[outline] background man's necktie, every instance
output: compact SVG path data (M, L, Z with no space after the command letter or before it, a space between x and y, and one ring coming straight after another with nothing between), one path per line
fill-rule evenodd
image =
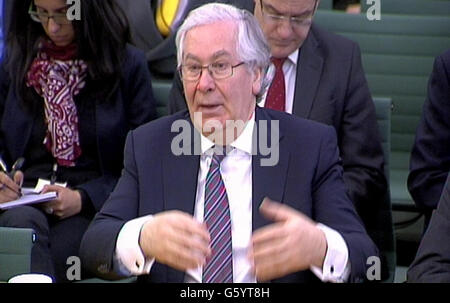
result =
M270 58L275 66L275 75L267 94L266 98L265 107L268 108L281 111L285 111L285 80L283 71L282 67L284 62L287 58Z
M228 199L224 183L220 173L220 164L225 157L225 153L222 155L213 154L211 165L206 180L204 214L204 219L211 237L211 246L212 254L210 258L206 263L203 269L203 283L233 283L232 244L231 223Z

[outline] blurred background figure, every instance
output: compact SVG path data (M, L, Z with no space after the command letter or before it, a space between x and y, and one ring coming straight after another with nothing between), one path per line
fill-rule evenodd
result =
M213 2L232 4L252 11L252 6L247 6L246 1L232 0L216 0L218 1L205 0L117 0L118 4L123 8L130 22L132 37L135 45L146 53L147 62L152 75L156 78L172 78L176 69L175 35L180 23L187 15L190 11L206 3Z
M411 155L410 164L410 173L408 177L408 188L416 204L425 214L425 221L424 230L426 230L433 211L437 208L438 202L441 196L448 173L450 170L450 49L435 58L433 70L429 79L427 95L423 108L422 115L417 131Z
M361 5L360 0L333 0L333 8L337 10L343 10L347 12L348 13L357 14L361 13Z
M5 46L7 53L0 68L0 153L9 167L20 157L25 157L23 186L34 187L39 178L56 181L57 184L47 185L42 192L55 191L59 194L56 200L34 207L28 206L8 210L0 214L0 226L23 227L33 228L37 233L37 243L33 246L31 271L51 275L57 282L66 280L66 261L69 256L77 256L80 241L95 212L99 210L117 182L122 169L124 141L128 131L154 118L155 113L151 82L144 55L141 51L126 44L129 40L129 30L127 18L113 0L83 0L80 9L81 20L70 21L67 17L68 6L64 0L17 0L8 2L12 6Z

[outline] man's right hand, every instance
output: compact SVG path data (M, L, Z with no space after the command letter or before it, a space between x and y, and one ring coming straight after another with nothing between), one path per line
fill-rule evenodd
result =
M3 172L0 172L0 203L8 202L19 198L20 197L21 185L23 181L23 173L19 171L17 171L14 176L14 180L11 179L8 175Z
M153 258L158 262L169 266L181 271L192 269L205 264L207 259L211 254L209 233L205 225L198 222L191 215L178 211L167 211L156 215L149 222L145 223L141 230L139 242L141 248L146 257Z

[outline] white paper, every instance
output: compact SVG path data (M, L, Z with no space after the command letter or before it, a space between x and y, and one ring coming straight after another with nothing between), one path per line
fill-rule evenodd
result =
M50 201L56 199L58 193L54 192L47 192L49 193L41 194L31 193L23 194L19 199L12 201L4 203L0 203L0 210L3 210L25 205L40 203Z

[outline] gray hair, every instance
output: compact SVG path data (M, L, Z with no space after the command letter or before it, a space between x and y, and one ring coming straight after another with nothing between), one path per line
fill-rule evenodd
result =
M246 10L237 8L231 5L218 3L209 3L191 11L177 32L176 38L178 69L181 65L183 56L184 40L188 31L196 27L222 21L234 21L237 26L237 36L236 51L240 60L246 62L250 69L260 68L262 72L262 83L260 93L256 96L258 103L272 80L265 76L267 70L270 64L270 49L265 37L256 19L251 13Z

